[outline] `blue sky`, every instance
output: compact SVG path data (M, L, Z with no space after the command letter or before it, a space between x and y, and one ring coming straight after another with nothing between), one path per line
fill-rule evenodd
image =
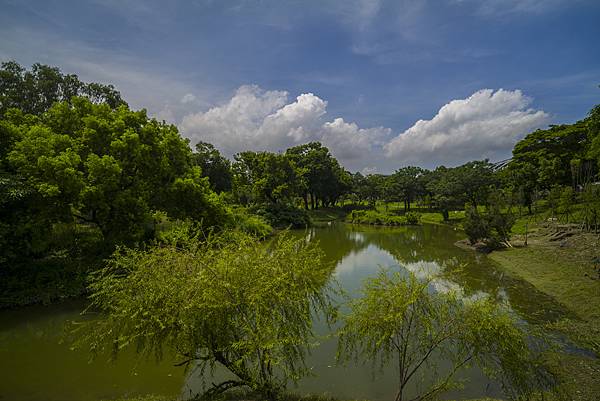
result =
M509 157L513 143L531 130L550 124L580 120L594 104L600 103L600 22L600 1L575 0L458 0L236 1L161 1L119 0L69 1L0 1L0 60L13 59L25 65L40 62L57 66L84 79L115 84L133 108L146 108L151 115L175 123L192 142L208 139L229 155L246 148L278 151L309 140L322 140L349 170L388 172L407 163L431 167L438 164L455 165L471 159Z

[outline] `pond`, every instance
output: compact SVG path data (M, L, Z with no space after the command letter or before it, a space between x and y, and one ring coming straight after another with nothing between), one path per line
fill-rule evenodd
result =
M69 343L63 341L64 327L68 321L80 319L79 313L84 307L84 301L80 300L48 306L35 306L0 312L0 400L23 401L36 401L105 400L143 394L182 395L193 394L200 390L200 382L193 369L185 373L182 367L174 367L175 360L167 357L160 362L137 358L133 352L124 352L115 362L109 362L107 357L100 357L91 362L87 351L72 350ZM338 283L351 296L358 296L362 280L377 273L382 268L407 270L419 275L441 272L442 278L433 282L434 291L458 291L465 297L489 296L506 304L525 322L536 323L557 319L565 314L564 309L549 297L537 291L527 283L507 276L484 256L457 247L452 244L465 236L449 227L433 225L392 228L347 225L342 223L333 223L327 226L296 232L297 236L305 236L319 242L326 256L326 261L336 265L334 274ZM303 379L296 391L304 393L327 393L343 399L369 399L374 401L394 399L394 368L384 366L382 374L373 376L374 368L368 364L354 363L347 366L335 366L336 340L329 337L313 352L307 361L315 376ZM463 390L447 397L467 399L501 394L498 385L489 381L475 368L464 374L468 382ZM326 328L318 322L319 333L326 334Z

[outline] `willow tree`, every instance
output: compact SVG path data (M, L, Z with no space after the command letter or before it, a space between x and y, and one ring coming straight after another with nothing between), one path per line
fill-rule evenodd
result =
M524 328L516 324L514 317L490 300L485 299L465 301L452 294L435 294L429 288L429 282L420 281L413 275L404 276L398 272L391 274L383 270L378 276L367 281L364 288L364 296L352 303L350 313L345 317L340 333L338 357L342 360L355 357L359 360L377 362L382 367L391 362L397 367L398 386L395 401L416 400L436 400L442 393L462 385L456 376L462 370L477 364L488 375L501 383L507 396L515 398L546 388L551 382L552 377L545 371L530 337ZM408 395L408 388L420 379L423 390L419 394ZM442 360L451 366L443 369L436 365Z
M173 245L163 245L146 251L130 250L118 252L92 283L91 308L101 312L101 318L89 323L92 350L98 351L109 346L116 353L130 345L143 355L155 355L161 359L164 349L184 360L179 364L196 366L205 378L209 378L214 367L221 366L232 374L233 378L205 388L208 394L220 393L232 388L246 387L272 400L284 389L288 380L296 380L308 372L304 362L310 343L314 343L312 321L315 313L329 316L332 311L328 284L331 268L321 262L321 251L303 239L297 240L284 233L267 245L241 233L226 233L201 242L176 240Z

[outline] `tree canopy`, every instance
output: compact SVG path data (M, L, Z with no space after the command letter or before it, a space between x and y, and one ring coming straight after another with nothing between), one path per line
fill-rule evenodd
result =
M8 61L0 64L0 115L4 114L9 108L16 108L27 114L39 115L46 111L56 102L64 101L68 102L74 97L87 97L92 103L107 103L112 109L126 104L117 90L111 85L106 85L98 83L85 83L79 80L78 76L74 74L63 74L58 68L38 63L33 64L29 71L14 61Z
M290 380L294 381L310 371L304 364L309 344L315 341L312 329L313 314L329 316L333 313L328 282L332 266L321 262L322 253L314 244L282 234L269 244L259 243L257 239L238 232L230 232L201 241L192 238L182 243L151 248L147 251L127 250L116 253L105 268L95 276L92 285L92 307L102 312L101 319L90 322L88 339L93 350L98 351L105 347L116 352L130 346L147 356L162 356L164 347L169 349L182 359L182 364L198 364L200 374L208 374L215 365L227 370L234 377L206 388L209 395L237 387L247 387L273 400Z
M95 104L86 98L75 97L69 102L57 102L46 112L39 116L27 115L15 108L6 113L0 129L7 146L1 166L5 184L13 189L13 194L3 202L10 202L11 207L0 210L2 220L14 228L10 240L15 248L27 253L44 250L48 237L47 232L57 223L83 223L98 228L107 243L131 243L147 237L153 230L153 212L162 211L174 218L192 218L207 227L223 224L227 212L217 197L210 189L208 179L201 176L201 170L194 165L192 153L186 140L182 139L174 126L161 123L147 117L145 111L131 111L124 104L113 110L108 104Z

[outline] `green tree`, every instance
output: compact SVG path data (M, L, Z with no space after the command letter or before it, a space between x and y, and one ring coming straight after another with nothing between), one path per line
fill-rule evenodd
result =
M352 303L350 312L344 319L340 334L339 358L344 359L352 357L381 364L393 363L398 369L396 401L410 400L437 400L441 394L460 385L455 378L461 369L474 365L480 366L485 373L501 382L507 396L513 399L545 389L551 378L542 367L538 353L530 345L530 336L524 327L518 325L514 317L489 299L469 300L462 299L455 294L432 293L427 282L421 282L410 272L408 277L398 272L390 273L383 271L376 277L368 280L365 284L362 297ZM419 378L426 368L427 380L419 394L408 395L407 388ZM450 364L449 369L441 369L435 362L440 359Z
M39 115L49 109L55 102L70 101L72 97L83 96L95 103L105 103L114 108L126 104L121 97L119 92L111 85L105 85L97 83L82 83L75 74L63 75L58 68L36 63L32 67L30 72L14 61L0 63L0 117L10 108L17 108L28 114Z
M410 166L399 169L390 176L391 181L394 183L395 191L399 191L395 196L404 202L404 208L405 212L410 212L411 204L418 196L422 194L424 189L422 186L422 182L420 178L425 171L419 167Z
M436 209L442 214L444 221L448 221L450 210L461 206L462 201L460 197L462 193L462 187L458 179L454 169L448 168L441 166L426 175L426 189L429 193Z
M214 148L212 144L204 142L199 142L196 146L196 151L194 154L194 163L201 168L203 177L208 177L211 187L211 189L218 193L231 190L232 186L232 179L231 164L229 160L222 156L218 150Z
M153 235L153 213L159 209L174 218L191 218L207 226L222 225L229 216L222 203L209 188L208 179L201 177L200 170L192 164L192 154L187 142L181 138L176 128L147 118L145 111L131 111L125 106L114 109L105 104L94 104L88 99L75 97L69 102L56 103L40 117L25 116L19 112L8 112L0 130L11 133L11 146L2 163L6 179L17 184L27 194L14 209L14 202L5 204L0 214L20 216L16 219L10 218L16 250L31 250L30 255L43 254L52 236L47 233L57 223L87 225L99 229L107 245L140 241ZM40 243L38 234L47 239Z
M201 242L191 239L171 245L166 244L145 251L125 250L117 252L103 271L96 275L92 282L91 309L102 312L100 319L89 322L89 335L86 339L95 352L106 347L116 352L131 346L144 356L162 356L166 347L184 360L181 364L197 364L202 375L210 375L212 367L218 365L229 371L234 377L206 389L208 394L219 393L231 388L246 387L258 392L268 399L274 399L290 380L296 380L308 372L304 362L309 345L314 341L312 322L314 314L330 316L332 312L328 282L332 267L321 262L322 254L317 247L284 233L267 245L248 235L235 232L228 232Z
M472 161L453 169L456 176L455 180L459 183L461 193L464 197L464 201L476 207L484 202L488 195L492 185L496 184L496 180L493 171L493 165L487 160L481 161Z
M386 176L379 174L370 174L366 176L366 180L368 187L368 199L371 206L375 208L376 202L382 200L385 198L386 190Z
M246 194L250 193L255 203L266 202L274 204L288 201L298 194L301 183L298 171L293 161L284 155L267 152L260 152L246 151L235 155L234 171L235 177L236 187L241 190Z
M526 174L521 174L521 178L528 178L527 186L542 190L548 190L554 185L572 185L571 160L583 158L589 146L588 128L585 121L580 121L574 124L553 126L546 130L538 130L529 134L515 145L513 152L513 158L509 166L518 171L521 167L527 169Z
M317 208L320 201L323 206L333 205L343 195L349 191L351 187L351 179L348 173L341 167L336 159L330 154L329 149L325 147L319 142L312 142L307 144L301 145L287 149L285 155L293 161L298 170L301 184L300 187L305 209L308 209L310 196L310 202L312 209Z
M468 236L472 244L481 241L485 242L491 249L509 245L511 230L515 222L515 218L505 195L500 191L495 191L490 193L486 202L485 211L481 212L471 204L466 207L465 221L463 225L465 232Z

